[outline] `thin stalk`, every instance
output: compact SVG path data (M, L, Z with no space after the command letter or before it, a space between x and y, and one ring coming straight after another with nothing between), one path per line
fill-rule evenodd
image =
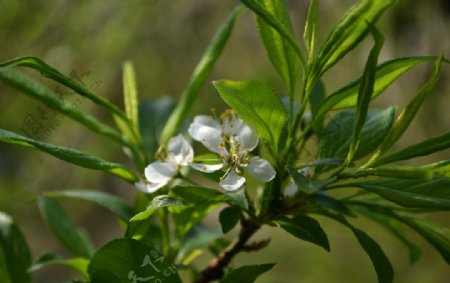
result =
M168 220L168 215L167 208L163 208L159 209L158 213L160 221L161 234L162 244L163 254L168 255L170 258L171 254L171 249L170 236L170 232Z

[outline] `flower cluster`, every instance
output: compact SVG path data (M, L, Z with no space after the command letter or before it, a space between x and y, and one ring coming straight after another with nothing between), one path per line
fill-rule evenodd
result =
M269 182L274 178L276 173L274 169L268 161L257 156L251 156L250 154L257 146L259 141L257 133L243 122L233 110L227 111L218 119L203 115L196 116L189 128L188 132L193 139L201 143L207 148L219 157L217 164L201 164L193 162L194 156L192 147L188 141L181 135L176 136L169 141L167 148L167 154L159 161L151 163L145 170L146 182L141 182L137 184L137 188L141 190L149 193L153 192L167 184L177 173L184 166L189 166L194 169L202 172L211 173L222 169L225 173L220 179L220 186L224 189L230 191L238 190L245 185L246 181L243 175L244 169L257 179L264 182Z

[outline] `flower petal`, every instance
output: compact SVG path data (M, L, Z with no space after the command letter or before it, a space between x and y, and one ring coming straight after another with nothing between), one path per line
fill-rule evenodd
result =
M242 149L247 151L251 151L255 149L258 144L258 136L256 132L248 126L246 124L242 124L238 131L237 135L237 139L240 144Z
M170 139L167 148L170 154L172 154L176 163L177 164L183 166L187 165L190 162L192 162L194 155L193 149L190 143L189 142L183 135L180 134Z
M166 184L160 183L156 184L152 184L142 181L137 182L139 183L135 183L135 187L139 190L145 193L152 193L156 191L160 188L164 186Z
M158 162L154 162L150 164L145 168L145 176L148 181L152 184L162 184L162 186L166 185L172 177L176 174L177 170L178 169L171 164L172 163Z
M192 138L202 143L206 147L210 150L217 153L219 152L219 146L222 142L222 131L219 123L208 116L201 115L195 117L193 122L190 126L188 131Z
M207 173L211 173L220 170L223 166L223 164L205 164L193 163L189 163L189 166L198 171L204 172Z
M220 186L224 189L230 191L234 191L239 189L245 183L245 179L242 175L237 174L235 165L230 170L230 172L226 175L224 179L219 182Z
M220 131L222 130L220 123L211 117L206 115L196 115L198 116L194 117L193 123L196 124L202 125L214 128Z
M233 136L238 134L240 128L243 124L243 122L233 111L231 112L224 112L228 114L223 118L222 122L223 124L223 131L225 135L229 136Z
M275 177L276 173L274 169L268 161L259 157L256 156L252 158L246 168L251 175L257 179L262 181L265 182L269 182Z

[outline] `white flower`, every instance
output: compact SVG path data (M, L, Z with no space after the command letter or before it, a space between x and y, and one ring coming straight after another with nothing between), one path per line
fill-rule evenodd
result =
M197 170L208 173L216 171L223 167L227 168L225 175L221 178L220 185L226 190L233 191L238 189L244 185L246 181L242 175L244 168L253 176L257 179L266 182L271 181L274 177L276 173L268 161L259 157L250 157L249 153L257 147L258 143L258 135L238 117L234 111L227 111L221 117L222 123L208 116L202 115L196 116L188 131L192 138L200 142L211 151L218 154L223 163L207 165L191 163L190 166Z
M193 155L194 155L192 147L189 142L181 135L177 135L169 140L167 148L167 155L160 161L151 162L145 169L145 174L146 180L136 183L135 187L140 190L147 193L152 193L164 186L177 174L181 167L186 166L193 161Z

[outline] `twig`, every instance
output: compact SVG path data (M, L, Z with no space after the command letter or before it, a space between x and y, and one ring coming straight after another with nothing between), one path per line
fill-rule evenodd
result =
M242 251L246 251L246 244L250 237L261 227L255 223L244 220L242 220L241 225L242 227L238 237L229 247L222 251L222 253L211 261L207 268L204 269L199 275L195 283L205 283L217 280L223 277L225 269L231 261L235 255Z

